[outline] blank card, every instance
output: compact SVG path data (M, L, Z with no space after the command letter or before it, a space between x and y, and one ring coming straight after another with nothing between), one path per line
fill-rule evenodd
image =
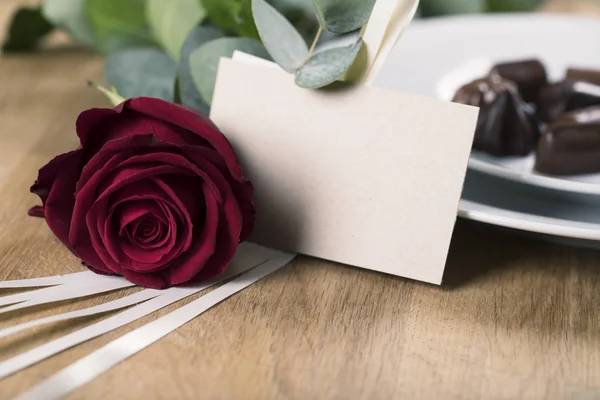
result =
M220 63L211 112L211 117L232 143L247 176L254 184L257 222L251 241L279 249L436 284L441 283L478 115L478 108L361 85L336 85L336 89L308 90L296 86L292 76L280 69L224 58Z

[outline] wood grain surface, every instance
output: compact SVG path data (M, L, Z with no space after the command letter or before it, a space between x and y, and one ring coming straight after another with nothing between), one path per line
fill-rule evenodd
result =
M458 222L442 288L304 257L214 308L72 394L69 399L504 399L549 399L590 400L600 398L600 252L546 244L473 223ZM86 87L86 79L100 79L103 59L81 49L54 48L39 54L0 57L0 280L34 277L84 270L78 261L56 240L41 219L27 217L26 212L38 199L28 192L39 168L59 152L70 150L75 144L74 120L84 108L108 105L102 96ZM79 346L0 381L0 399L8 399L119 336L180 306L182 302L128 326ZM54 324L0 340L0 361L107 316ZM37 317L97 304L103 299L121 297L133 289L0 316L0 328ZM4 27L11 12L21 0L0 1L0 26Z

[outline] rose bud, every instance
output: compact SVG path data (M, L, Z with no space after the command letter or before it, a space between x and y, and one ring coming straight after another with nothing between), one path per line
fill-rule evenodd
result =
M154 98L141 97L125 101L113 109L90 109L81 113L75 125L81 143L78 149L58 156L40 169L38 179L30 190L41 198L43 206L33 208L29 214L43 216L54 234L93 271L101 274L122 275L131 282L147 287L161 289L191 281L201 281L221 274L234 256L238 243L247 239L253 228L255 217L255 208L252 201L253 187L243 176L230 143L209 119L185 107Z

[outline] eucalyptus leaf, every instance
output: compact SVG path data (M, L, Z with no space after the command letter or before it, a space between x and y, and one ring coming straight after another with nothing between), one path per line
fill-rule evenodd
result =
M268 2L285 15L285 13L292 9L302 10L303 12L307 12L314 13L314 8L311 0L268 0Z
M84 8L85 0L44 0L42 3L42 13L46 19L56 26L60 27L69 33L74 40L84 45L92 47L95 43L95 38L93 30L85 15Z
M312 0L268 0L269 4L273 5L299 32L307 42L311 42L315 36L319 25L315 12Z
M50 32L53 28L52 24L45 19L41 13L40 8L19 8L13 16L8 29L7 36L2 46L3 52L16 52L29 51L35 49L40 39Z
M319 40L318 44L314 50L314 54L327 50L335 48L346 47L350 46L355 44L360 37L360 30L356 30L348 33L342 34L335 34L327 31L323 31Z
M85 13L91 24L97 39L99 49L103 52L108 53L130 47L147 47L156 46L154 39L147 22L145 8L146 4L145 0L85 0Z
M255 22L261 39L264 45L275 62L286 71L291 73L296 71L304 62L308 54L308 48L305 41L300 34L289 21L272 6L264 0L252 0L252 9Z
M115 86L119 94L126 98L130 98L142 96L154 97L169 101L173 101L177 67L174 61L165 53L158 49L150 48L133 48L112 53L107 57L104 72L105 78L111 85Z
M259 37L252 14L252 4L251 0L200 0L206 10L209 19L227 33L232 33L238 36L258 39Z
M190 56L190 63L191 73L196 87L204 100L210 105L212 100L219 62L222 57L231 57L236 50L263 58L270 59L269 55L261 43L256 40L248 38L230 38L220 38L209 42L201 46L192 52Z
M182 47L178 69L178 78L177 82L181 99L181 103L189 107L197 110L207 115L209 114L210 108L197 90L192 77L190 69L190 55L192 51L204 44L215 39L222 37L223 33L218 29L214 27L201 26L196 28L189 34Z
M346 33L358 29L367 23L375 4L375 0L313 0L318 19L322 27L334 33Z
M151 29L154 35L161 45L174 60L178 61L183 43L188 35L199 23L203 21L206 15L205 11L201 6L198 0L148 0L146 8L148 21Z
M362 44L362 39L358 39L355 43L349 46L330 49L314 54L301 69L297 72L295 81L298 86L309 89L317 89L331 84L344 75L345 72L351 67L361 48Z

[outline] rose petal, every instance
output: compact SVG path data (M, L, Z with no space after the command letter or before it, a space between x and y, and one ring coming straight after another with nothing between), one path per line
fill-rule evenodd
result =
M32 206L28 211L28 215L34 217L45 218L44 210L42 206Z
M129 202L125 206L121 208L118 219L119 219L119 232L122 232L127 225L136 220L148 214L157 215L162 214L162 211L158 205L154 201L146 200L143 200L134 202ZM166 219L163 215L162 220Z
M164 258L172 252L177 240L177 222L175 218L168 209L166 217L169 227L165 242L163 246L152 248L141 248L133 243L121 242L122 250L131 260L128 264L127 268L135 271L144 272L159 270L165 264L174 257Z
M230 185L225 180L215 167L205 161L206 166L208 167L209 171L201 169L204 166L200 166L191 162L182 155L171 153L153 153L135 156L123 161L119 166L120 168L131 167L129 168L142 169L152 164L161 165L168 165L180 167L182 172L180 175L189 176L194 174L203 179L208 185L219 203L223 202L223 196L230 195L231 191Z
M121 274L121 268L116 261L111 263L111 258L102 245L98 233L93 230L96 228L88 228L88 221L87 214L93 210L107 212L108 198L114 191L131 183L156 175L172 173L182 173L181 168L166 165L150 168L130 168L130 170L118 172L116 182L96 198L96 188L103 178L102 174L96 174L82 187L75 200L75 205L73 209L73 217L69 234L69 240L75 250L85 262L98 268L100 263L105 263L105 267ZM95 220L90 217L89 221Z
M213 256L209 260L203 269L191 280L196 281L203 281L218 276L225 271L236 253L237 244L228 234L227 229L220 227L217 234L217 241L218 245L217 250Z
M97 274L104 275L109 275L111 276L118 275L112 271L108 269L101 269L95 268L92 266L84 262L83 265L84 265L93 272Z
M211 142L185 128L161 119L128 107L128 101L112 109L93 109L85 111L79 115L76 125L78 135L86 153L90 158L102 149L104 145L114 140L133 137L140 135L150 135L167 144L179 146L192 145L210 146Z
M99 173L105 173L111 170L121 162L137 154L141 148L150 146L154 138L150 135L139 135L137 136L115 140L108 143L96 154L89 160L82 170L79 181L77 184L77 192L95 175Z
M191 244L192 224L187 213L181 209L181 204L174 202L172 197L164 192L153 180L144 179L136 182L130 182L123 188L117 190L116 186L111 187L101 194L94 203L86 217L86 226L88 227L89 241L107 267L120 271L126 268L137 271L156 271L161 269L171 260L179 256ZM116 207L126 202L139 201L143 198L156 200L167 220L175 226L167 244L168 249L156 250L164 255L157 261L149 261L150 257L154 260L159 256L150 255L144 259L137 250L125 251L130 247L125 243L121 241L116 236L106 224L111 218L108 213L115 211ZM177 233L177 225L184 227ZM109 209L109 201L114 203Z
M145 97L138 97L125 102L124 107L134 110L146 115L182 128L209 142L211 146L219 152L223 157L232 176L238 180L242 180L242 175L241 168L237 162L235 154L231 145L221 131L205 116L185 107L155 98ZM175 136L167 131L162 131L159 139L169 143L175 143ZM188 145L199 144L195 141L189 140Z
M175 217L171 215L169 221L168 233L165 237L165 245L162 247L151 248L146 251L139 246L131 246L126 243L122 246L125 252L131 258L127 266L127 270L144 273L151 273L163 270L169 267L169 263L181 255L183 251L185 238L181 238L178 232L178 225ZM157 261L148 260L152 257L158 257ZM171 213L170 207L167 207L167 213ZM148 252L147 256L142 252Z
M232 181L229 183L231 188L240 208L243 219L239 236L241 241L246 240L253 231L256 217L256 209L252 200L253 196L253 187L249 181L242 179L242 182ZM206 148L186 146L181 148L189 157L200 165L200 167L210 171L209 175L213 176L216 172L209 166L213 166L217 169L223 172L224 164L221 157L214 150Z
M181 200L172 188L161 180L154 178L154 183L164 191L175 204L175 208L181 211L185 219L181 222L185 225L184 231L185 229L185 241L183 247L183 251L186 251L190 246L192 242L193 235L194 221L191 216L186 206ZM197 198L198 202L204 200L201 198Z
M202 186L206 203L206 215L204 223L198 236L194 238L192 245L186 252L181 259L175 260L169 270L168 278L171 285L175 285L187 282L199 274L214 253L217 245L216 236L219 223L219 212L217 202L207 184ZM219 247L222 244L218 243Z
M208 160L205 156L212 157L212 155L203 148L187 146L183 150L201 169L207 173L217 186L224 199L224 206L227 210L228 227L233 237L240 239L242 235L242 229L245 223L249 225L244 232L245 237L252 230L255 212L253 202L247 203L246 198L252 196L252 187L241 187L239 182L231 180L228 182L219 169ZM234 191L242 197L234 196ZM241 205L240 205L244 201L243 214Z
M155 273L141 273L130 270L123 270L123 276L129 281L138 285L148 288L160 290L165 289L171 286L169 283L168 278L165 277L164 273L160 271Z
M204 182L201 178L193 179L187 176L171 175L152 178L162 189L162 184L166 184L170 190L164 190L171 198L175 197L182 210L186 210L190 220L193 224L198 218L203 219L205 211L205 205L203 197L203 190L202 186Z
M138 166L132 166L126 169L119 170L110 180L110 186L97 197L96 189L101 182L106 177L100 173L93 176L80 190L76 197L75 204L73 211L73 219L70 231L69 238L74 247L81 244L87 236L85 232L87 229L85 224L81 223L85 218L87 211L91 209L92 204L106 202L108 197L117 190L134 182L153 176L164 174L172 174L191 173L181 169L181 168L168 165L163 165L150 168L145 168Z
M89 269L91 265L95 271L101 271L107 274L113 274L122 275L122 269L117 265L113 264L109 266L104 261L100 256L98 251L94 248L89 240L89 235L84 242L83 238L74 248L79 258L87 264ZM106 253L104 256L106 257Z
M108 117L119 114L123 110L123 105L121 104L113 109L103 108L91 108L80 113L76 121L76 131L82 146L87 142L91 131L99 124Z
M81 151L76 150L58 156L40 169L37 180L31 188L31 192L37 194L43 202L44 214L47 223L52 232L57 236L60 241L64 244L73 252L73 249L69 241L69 229L74 203L73 193L74 193L81 161Z
M111 197L111 202L114 202L109 212L114 210L120 204L127 202L133 202L146 199L154 200L158 206L162 211L162 215L167 216L171 219L176 221L181 225L187 224L188 219L172 200L162 189L155 184L153 180L145 180L134 183L116 191ZM178 233L178 241L173 249L173 257L178 256L184 249L184 245L187 240L186 236L191 235L191 230L184 229ZM164 223L168 224L168 219L165 219Z
M249 180L233 187L235 196L238 201L243 219L242 229L239 235L240 241L244 241L248 239L252 233L254 229L256 217L256 208L253 202L253 187Z
M122 104L113 109L106 109L96 108L84 111L79 116L76 123L76 129L83 149L87 156L86 158L90 158L102 149L104 145L114 140L141 135L151 135L153 132L152 120L140 114L124 108Z
M126 243L119 235L123 228L128 223L147 214L159 215L163 214L163 210L158 206L154 200L148 200L144 199L139 201L119 202L116 207L112 207L107 215L101 212L97 213L93 212L88 213L88 217L96 213L96 221L94 222L92 217L87 219L88 228L93 231L91 224L95 223L97 235L92 235L93 244L97 247L104 247L112 258L124 266L129 264L125 256L131 258L131 256L125 251ZM119 210L118 223L115 223L115 214L117 209ZM171 250L170 248L162 252L167 252ZM166 220L168 216L162 216ZM119 227L119 229L114 228Z
M168 240L171 229L166 223L156 218L145 216L131 223L124 231L126 237L129 239L131 243L135 243L138 247L146 249L153 249L164 245Z

